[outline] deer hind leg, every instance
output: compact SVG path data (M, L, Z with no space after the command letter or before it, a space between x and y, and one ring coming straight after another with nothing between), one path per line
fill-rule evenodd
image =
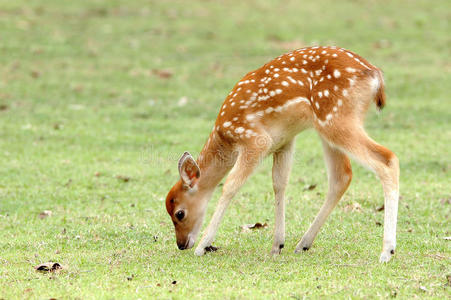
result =
M352 171L349 159L343 152L338 149L333 147L322 139L325 160L328 173L329 188L325 203L324 203L315 219L296 247L295 252L296 254L302 250L306 251L310 248L317 234L324 223L349 186L352 178Z
M195 255L200 256L205 254L205 248L211 246L221 221L222 221L224 214L231 200L252 173L266 153L271 145L271 138L261 135L258 138L258 145L254 145L254 147L248 145L239 152L238 157L224 184L223 191L211 220L204 234L195 251ZM264 140L264 143L260 142Z
M344 151L361 164L376 173L382 184L384 195L384 226L383 249L380 258L380 262L388 262L394 253L396 245L396 232L399 190L399 163L398 159L394 153L385 147L380 145L370 138L362 128L351 128L342 130L334 134L328 133L328 141Z
M271 254L280 254L284 246L285 236L285 191L291 169L294 147L294 139L293 139L273 154L273 167L272 172L273 186L275 198L275 217L274 240L271 252Z

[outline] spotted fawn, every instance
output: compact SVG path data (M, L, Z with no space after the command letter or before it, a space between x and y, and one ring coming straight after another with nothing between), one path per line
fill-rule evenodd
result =
M216 186L227 175L217 207L209 224L195 251L195 255L203 255L211 244L230 201L265 156L273 154L273 166L272 173L275 198L275 220L274 239L271 254L279 254L284 246L285 234L285 203L284 195L291 167L296 135L305 129L314 128L321 139L328 175L329 187L325 202L311 225L297 245L295 253L310 248L319 230L350 184L352 173L349 156L375 173L382 183L385 200L383 246L379 261L388 262L394 253L396 242L396 230L399 190L399 162L394 153L370 138L364 130L364 117L372 101L381 110L386 102L382 72L362 57L346 49L335 47L310 47L296 50L278 57L258 69L247 74L236 84L223 103L214 126L197 160L186 151L180 159L178 166L180 178L167 195L166 207L175 227L178 249L189 249L193 246L201 228L208 203Z

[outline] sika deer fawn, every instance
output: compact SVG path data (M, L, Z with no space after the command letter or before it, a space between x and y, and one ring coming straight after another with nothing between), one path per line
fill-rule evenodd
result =
M328 174L329 188L325 202L308 230L297 245L295 252L309 249L319 230L350 184L352 176L349 156L376 173L382 183L385 200L383 249L380 258L381 263L389 261L395 249L399 186L399 162L393 152L377 143L368 136L363 127L365 114L372 100L380 110L385 104L384 82L381 71L363 58L352 52L338 47L313 47L301 49L282 55L244 76L235 86L224 101L212 131L197 160L185 151L178 164L180 179L172 188L166 197L166 207L175 227L178 249L187 249L193 246L202 225L207 205L215 188L229 171L219 202L206 231L195 251L195 255L203 255L212 242L230 201L265 156L273 153L273 185L275 196L275 230L271 254L279 254L284 245L285 235L285 204L284 194L291 168L296 134L312 126L317 131L322 142Z

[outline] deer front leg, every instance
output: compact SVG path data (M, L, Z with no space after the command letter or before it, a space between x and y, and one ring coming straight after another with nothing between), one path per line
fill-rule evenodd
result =
M211 246L221 221L230 202L233 197L251 174L265 153L266 149L252 149L246 148L241 151L238 156L237 161L228 176L224 185L222 195L219 200L217 207L205 232L195 251L195 255L202 256L206 252L205 248Z
M274 240L271 252L272 255L280 254L284 246L285 236L285 191L291 169L294 147L294 139L273 154L273 167L272 172L273 186L275 197L275 217Z

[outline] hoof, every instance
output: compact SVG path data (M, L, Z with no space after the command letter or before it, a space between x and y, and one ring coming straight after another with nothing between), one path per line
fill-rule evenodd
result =
M297 244L296 248L295 253L298 253L302 251L304 252L309 250L311 246L312 242L308 241L304 238L302 238L300 242Z
M202 256L204 255L206 251L205 248L201 247L197 247L194 252L195 255L198 256Z
M380 263L386 263L390 261L392 256L395 252L394 249L392 249L388 251L383 251L380 256L380 260L379 258Z
M277 245L273 246L273 247L270 253L272 255L279 255L284 247L284 244L281 244Z

